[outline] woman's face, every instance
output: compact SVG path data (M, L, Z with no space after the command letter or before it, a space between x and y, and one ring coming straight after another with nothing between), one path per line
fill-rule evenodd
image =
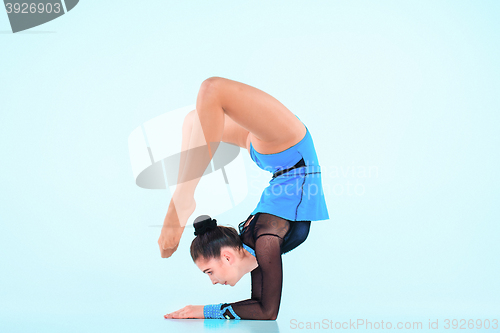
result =
M238 269L239 259L234 251L227 250L221 251L221 256L218 260L213 258L208 261L202 258L200 258L195 262L199 269L204 273L208 275L213 284L218 284L234 286L241 278L240 273Z

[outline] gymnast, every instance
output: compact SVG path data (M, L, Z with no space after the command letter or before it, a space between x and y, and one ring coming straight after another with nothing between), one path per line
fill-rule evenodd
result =
M262 194L259 202L247 219L238 225L239 233L232 227L218 225L216 220L207 215L198 216L193 223L195 236L190 248L191 257L199 269L209 277L213 284L234 285L247 273L251 273L251 298L240 302L204 305L190 305L163 316L167 319L185 319L190 318L276 320L281 298L283 276L281 255L291 251L305 241L309 233L311 221L330 219L322 189L320 167L311 135L303 122L275 98L257 88L235 81L219 77L211 77L202 83L197 96L196 108L185 117L182 130L182 145L177 185L170 202L158 242L162 259L170 257L176 250L188 219L195 209L194 191L221 141L248 149L251 158L260 168L272 173L272 178Z

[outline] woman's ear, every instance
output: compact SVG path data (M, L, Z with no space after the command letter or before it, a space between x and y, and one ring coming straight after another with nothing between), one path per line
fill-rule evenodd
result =
M221 253L221 258L223 262L224 263L228 263L232 264L234 261L234 255L231 251L227 250L222 250Z

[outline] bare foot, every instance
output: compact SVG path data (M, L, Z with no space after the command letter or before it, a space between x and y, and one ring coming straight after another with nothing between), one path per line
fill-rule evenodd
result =
M158 242L162 259L163 258L168 258L176 251L178 246L184 229L188 219L194 211L196 207L196 203L194 198L181 200L177 197L172 199L169 206Z

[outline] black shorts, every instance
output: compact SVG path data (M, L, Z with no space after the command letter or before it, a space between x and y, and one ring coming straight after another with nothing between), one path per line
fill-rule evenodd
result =
M245 228L245 224L253 215L249 216L246 221L241 222L239 225L239 229L240 237L243 241L249 235L243 235L247 232L253 235L255 226L260 217L264 217L264 219L266 215L272 215L273 219L279 219L284 220L289 222L290 227L284 236L283 241L281 245L281 254L287 253L297 247L307 239L310 229L311 221L293 221L280 218L271 214L263 213L256 213L255 216L249 224ZM246 244L252 246L254 244Z

